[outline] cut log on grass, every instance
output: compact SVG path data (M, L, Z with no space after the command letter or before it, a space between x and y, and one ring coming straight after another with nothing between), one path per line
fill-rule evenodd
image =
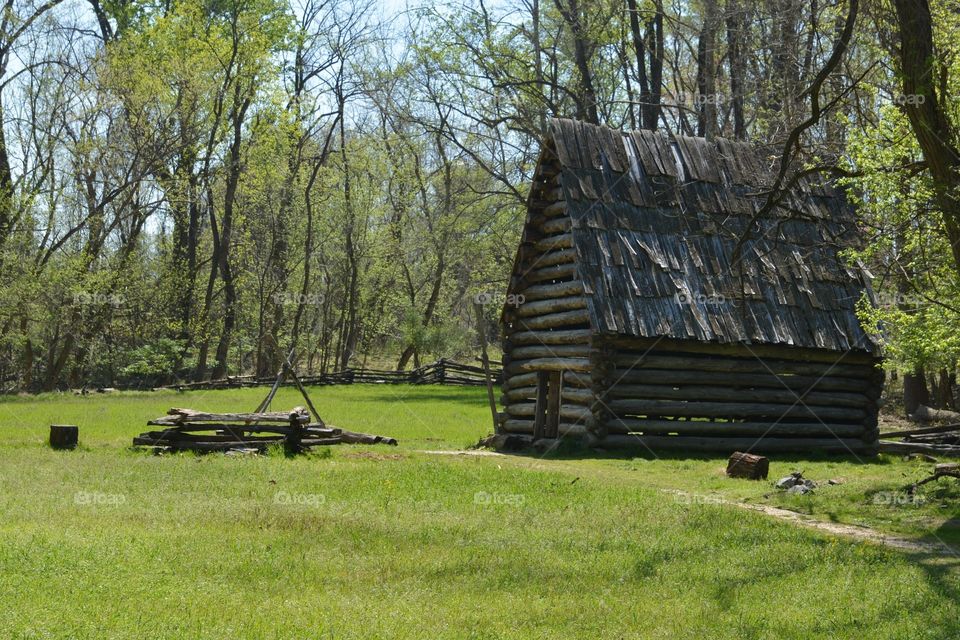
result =
M72 425L50 425L49 443L52 448L57 449L72 449L76 447L78 443L78 426Z
M941 409L935 409L924 405L920 405L915 412L909 416L911 420L918 422L956 422L960 421L960 412Z
M751 479L755 480L767 478L769 470L769 462L768 458L762 456L741 452L735 452L730 456L726 470L726 475L730 477Z

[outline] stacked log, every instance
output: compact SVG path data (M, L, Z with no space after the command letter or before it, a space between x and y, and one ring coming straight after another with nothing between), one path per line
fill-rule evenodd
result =
M877 451L878 371L870 356L754 346L747 353L733 345L681 344L675 341L652 342L618 337L604 341L613 364L600 403L612 414L605 422L604 431L621 437L610 442L622 444L730 451L743 447L753 451L822 450L861 453ZM665 443L668 438L679 438L681 442ZM764 445L754 446L762 438Z
M165 416L149 421L148 425L163 428L144 432L133 439L133 445L151 447L160 450L181 451L188 450L204 452L238 450L256 450L262 452L271 446L282 445L288 453L297 453L315 446L348 443L397 445L396 438L352 432L328 426L321 422L312 423L309 414L302 406L288 412L232 413L211 413L189 409L173 408Z
M590 376L590 323L583 286L576 273L572 226L559 177L559 167L554 150L547 145L535 178L524 236L518 254L518 269L509 288L518 304L506 308L504 318L507 328L504 343L504 379L501 403L505 408L504 431L541 437L584 436L587 432L586 425L592 421L591 407L594 399ZM538 376L540 372L552 372L556 384L543 387L543 405L537 410ZM537 418L537 416L559 414L546 433L538 432Z

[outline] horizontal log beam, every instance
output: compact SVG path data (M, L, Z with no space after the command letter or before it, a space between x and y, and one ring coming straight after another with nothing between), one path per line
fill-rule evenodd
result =
M611 399L677 399L701 401L722 401L801 404L813 406L868 408L875 406L874 402L862 394L844 393L809 392L805 393L782 389L747 389L718 386L688 385L677 387L666 385L636 385L616 384L607 391L607 397Z
M621 349L629 349L642 352L647 350L670 351L693 354L704 354L742 357L745 352L753 357L841 365L864 365L872 367L880 360L875 356L863 350L855 350L846 352L823 349L815 349L781 345L757 344L744 345L736 343L723 344L666 338L643 338L606 334L598 337L608 344Z
M502 386L503 390L508 390L520 387L536 385L537 373L532 373L526 373L510 375L506 376ZM589 374L580 373L571 371L565 371L563 377L564 384L574 386L585 388L591 387L592 381Z
M567 231L571 228L572 222L570 218L565 216L556 218L547 219L542 222L540 226L541 231L546 234L550 234L561 233Z
M629 415L701 417L758 417L778 419L786 419L790 418L850 421L863 421L866 417L866 412L860 409L829 407L808 407L801 405L741 402L693 402L662 400L619 399L609 401L604 404L620 416Z
M522 276L521 280L527 284L552 280L560 280L572 278L576 271L576 265L573 263L567 263L548 267L529 269Z
M520 291L518 295L522 295L525 303L541 300L559 298L569 296L582 295L584 291L581 281L570 281L551 284L532 286Z
M581 437L587 435L588 431L587 426L583 424L574 424L561 422L558 429L558 433L559 437ZM503 424L504 431L511 433L533 433L533 420L508 420Z
M616 365L622 368L648 368L705 371L729 373L795 374L816 376L823 375L868 379L873 372L871 367L863 365L830 365L819 363L809 363L775 360L698 357L678 354L650 353L635 353L619 352L614 358Z
M574 404L589 405L593 402L594 398L593 392L589 389L573 387L564 387L562 391L562 400L570 402ZM515 402L527 400L534 400L536 396L536 386L529 386L527 387L519 387L505 391L503 396L510 402Z
M824 437L861 438L868 432L863 424L823 424L819 422L804 423L763 421L745 422L719 422L715 421L636 419L625 418L610 420L607 424L610 433L630 433L637 432L649 435L663 435L673 433L688 435L713 436L773 437L784 436Z
M663 384L716 384L719 380L733 388L750 387L766 387L804 391L808 390L825 391L865 392L871 383L863 378L845 378L829 376L777 375L766 373L753 374L747 373L739 373L735 375L728 375L724 373L669 369L649 369L645 367L631 370L616 370L612 377L616 383Z
M591 333L589 329L579 329L575 330L533 331L523 331L515 333L509 336L508 341L513 345L543 344L548 345L552 344L556 345L563 344L587 344L590 339Z
M548 251L560 249L565 249L573 247L573 239L572 234L568 233L558 235L548 236L538 241L534 245L534 250L539 251Z
M590 346L576 344L574 345L550 345L548 346L536 345L517 347L513 348L510 352L510 358L517 360L539 358L549 358L568 357L589 358Z
M520 319L516 319L515 323L520 329L529 331L536 330L562 327L567 326L589 324L590 318L588 311L585 309L579 309L575 310Z
M562 189L559 198L545 206L542 211L545 216L552 217L565 216L567 213L567 204L562 198Z
M574 249L570 248L540 254L532 256L530 262L524 266L528 270L569 263L573 263L576 258L576 253Z
M580 371L585 372L590 370L590 364L589 359L581 358L537 358L529 360L518 360L510 363L506 369L509 373L526 373L534 371Z
M584 297L580 296L571 296L569 297L547 299L529 302L525 301L516 308L515 316L525 318L578 309L586 309L586 301Z
M592 417L592 413L588 408L576 405L565 404L560 407L559 416L568 420L585 423L588 419ZM535 402L508 404L504 409L510 416L529 417L535 415Z

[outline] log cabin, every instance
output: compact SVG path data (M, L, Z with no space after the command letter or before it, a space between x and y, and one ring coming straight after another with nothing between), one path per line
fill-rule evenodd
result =
M740 141L712 140L648 131L624 132L571 120L554 119L543 142L528 201L528 209L501 318L505 369L499 432L537 439L582 439L594 446L706 451L875 453L878 445L877 413L883 378L879 346L858 320L855 307L869 289L868 273L844 261L843 250L858 242L853 212L841 191L822 178L804 177L763 210L780 157Z

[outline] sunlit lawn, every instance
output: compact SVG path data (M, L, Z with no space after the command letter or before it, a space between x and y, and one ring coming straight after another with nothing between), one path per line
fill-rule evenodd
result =
M813 532L729 506L679 500L660 489L675 488L785 506L845 521L861 520L914 535L948 532L956 495L943 493L922 506L876 504L873 495L924 476L926 467L897 460L773 460L774 475L798 468L817 479L840 478L844 483L798 499L775 495L770 484L723 478L723 460L638 457L473 457L427 454L423 450L462 449L491 430L484 390L441 387L348 386L313 389L312 396L329 424L398 437L400 447L336 446L300 458L154 455L129 451L130 439L171 406L233 411L254 409L265 390L0 399L0 603L0 638L947 638L960 636L960 582L952 559L919 558ZM50 423L80 424L82 446L74 452L52 452L44 443ZM301 403L293 390L283 389L273 407L283 410Z

